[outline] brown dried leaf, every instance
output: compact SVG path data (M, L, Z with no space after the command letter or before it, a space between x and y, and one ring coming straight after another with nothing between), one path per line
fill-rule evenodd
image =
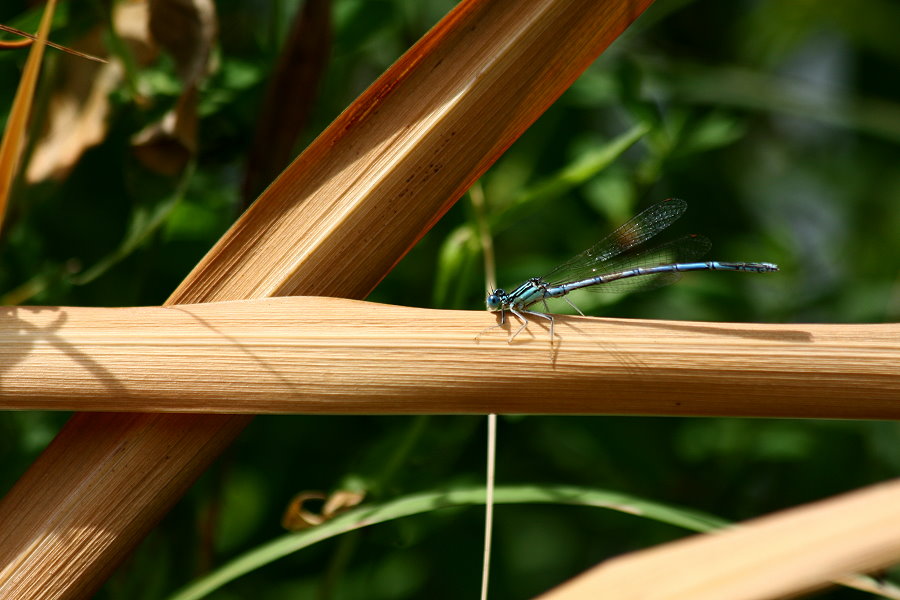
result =
M365 497L365 493L360 491L350 490L338 490L331 495L326 501L322 511L323 516L329 519L361 503Z
M197 151L197 88L191 84L179 98L174 108L166 113L160 120L149 125L132 138L133 149L137 158L145 167L154 172L169 176L178 175Z
M61 75L50 100L45 131L36 145L26 172L26 182L34 183L48 179L64 179L87 149L99 143L106 137L110 107L108 96L123 83L124 67L119 59L115 59L105 64L91 63L67 56L61 62L59 71ZM117 4L113 16L113 22L118 34L133 54L139 66L153 62L158 53L155 45L150 38L147 26L148 8L145 1L140 1ZM107 52L102 40L103 32L98 26L79 42L79 47L91 53L106 56Z
M211 0L150 0L149 28L154 39L174 57L178 75L184 83L184 89L174 108L166 113L159 121L150 125L133 137L132 142L137 158L150 170L166 175L177 175L197 151L197 95L199 85L210 71L210 55L217 31L215 8Z
M312 527L321 524L324 520L321 516L305 509L304 504L310 500L325 500L325 494L321 492L311 491L296 494L286 509L282 517L281 524L283 528L292 531L296 531Z
M160 46L174 55L179 77L184 81L185 88L172 110L134 136L133 143L137 158L151 170L168 175L177 175L196 152L197 126L197 86L208 73L209 57L216 30L214 7L209 0L182 1L178 0L134 0L116 5L113 17L114 27L141 67L156 60ZM125 71L121 61L115 60L103 66L68 59L61 70L62 78L50 102L47 127L33 154L26 175L28 182L32 183L51 178L63 179L86 150L102 141L106 137L110 107L108 96L122 84ZM92 54L107 55L102 40L102 31L98 28L81 41L79 47Z
M317 526L333 518L343 512L361 503L365 496L363 492L347 490L338 490L326 498L324 493L316 491L307 491L297 494L285 510L282 519L282 527L291 531L297 531ZM303 507L309 500L324 501L321 512L317 513Z
M214 3L210 0L149 0L149 28L154 40L174 58L178 75L186 85L195 84L204 78L209 72L209 58L212 46L217 34L217 22Z

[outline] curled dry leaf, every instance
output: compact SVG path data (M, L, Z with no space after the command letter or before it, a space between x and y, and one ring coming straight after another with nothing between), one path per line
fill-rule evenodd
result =
M281 521L282 527L291 531L301 530L321 524L325 519L320 515L304 508L305 503L311 500L316 500L320 501L325 500L326 496L323 492L308 491L297 494L286 508Z
M314 491L308 491L297 494L285 510L281 523L284 528L293 531L297 531L317 526L333 518L339 514L361 503L365 496L364 492L349 490L338 490L326 498L325 493ZM304 508L304 504L311 500L325 501L320 513L313 512Z

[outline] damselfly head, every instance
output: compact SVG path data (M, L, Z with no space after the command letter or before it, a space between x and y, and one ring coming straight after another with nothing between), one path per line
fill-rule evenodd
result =
M506 295L505 291L501 289L497 289L488 295L486 299L486 306L489 311L494 311L501 310L503 303L503 299Z

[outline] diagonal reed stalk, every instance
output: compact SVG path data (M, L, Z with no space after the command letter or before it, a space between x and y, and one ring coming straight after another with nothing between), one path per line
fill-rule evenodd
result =
M462 2L382 76L285 171L209 253L170 298L168 305L298 294L364 297L434 222L652 1L648 0L523 0L519 2L471 0ZM73 598L89 596L247 423L246 415L80 414L74 416L50 446L0 503L0 594L5 598Z
M772 325L626 320L558 316L552 356L546 324L534 323L509 346L506 330L495 329L473 338L497 318L484 311L427 310L324 297L292 297L168 307L96 308L9 307L0 314L0 356L4 356L0 408L54 410L157 411L240 413L354 413L377 414L470 413L707 415L900 419L900 325Z
M602 598L650 598L662 600L756 600L790 598L830 585L830 579L887 597L897 598L897 589L889 584L881 585L874 579L848 575L856 571L870 571L890 566L900 558L900 480L894 480L822 501L755 519L723 532L694 536L647 550L614 558L599 565L541 596L539 600L576 600Z

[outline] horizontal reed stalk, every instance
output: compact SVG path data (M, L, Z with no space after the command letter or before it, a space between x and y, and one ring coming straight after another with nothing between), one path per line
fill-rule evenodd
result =
M511 345L507 341L508 324L473 338L497 319L484 311L448 311L401 307L332 298L293 297L249 301L143 308L7 308L0 317L0 408L109 411L162 411L240 413L550 413L689 415L897 419L900 415L900 325L774 325L633 320L556 316L556 342L551 354L547 324L535 321Z
M854 572L872 572L900 561L900 479L743 523L734 529L696 536L611 559L541 596L540 600L648 599L659 600L769 600L791 597L823 587Z

